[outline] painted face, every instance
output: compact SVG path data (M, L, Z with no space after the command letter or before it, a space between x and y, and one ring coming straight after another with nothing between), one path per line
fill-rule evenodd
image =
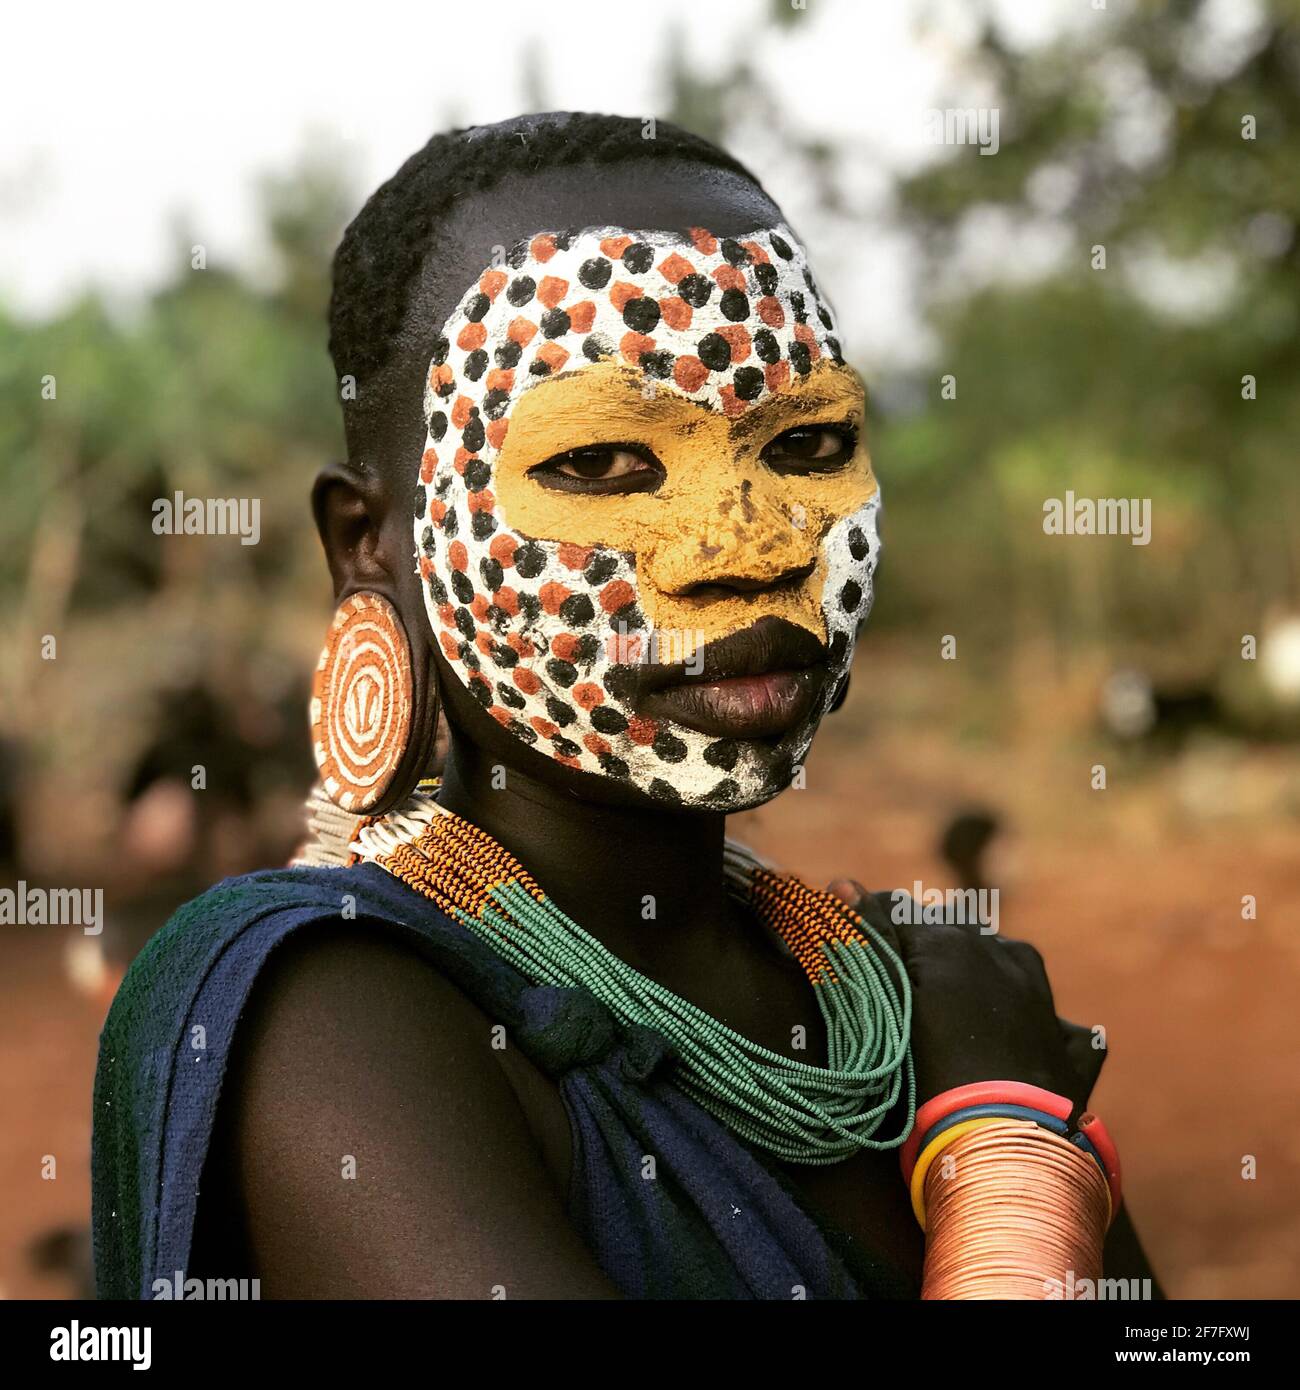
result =
M856 631L871 606L879 493L860 434L864 398L857 378L842 362L833 320L793 236L783 226L735 239L606 228L538 235L514 248L467 292L436 342L424 400L428 431L415 502L415 540L429 617L449 666L489 714L520 740L577 770L620 779L661 800L729 811L767 799L788 783L850 662ZM647 694L647 674L668 667L699 677L737 675L742 679L694 690L750 710L736 730L721 729L683 690ZM753 649L735 661L743 630L764 634L774 665L806 667L796 676L756 677ZM729 652L713 672L711 653ZM764 724L763 703L779 707Z

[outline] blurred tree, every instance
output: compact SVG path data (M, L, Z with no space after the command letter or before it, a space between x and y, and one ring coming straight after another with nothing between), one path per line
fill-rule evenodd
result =
M1096 13L1041 50L1015 53L988 19L949 99L966 107L975 82L987 84L1000 115L1000 147L992 158L967 145L899 184L899 207L922 249L932 313L943 343L935 376L921 384L925 408L893 423L885 436L899 528L914 547L923 541L915 519L924 515L928 555L947 555L937 580L952 598L952 567L973 564L972 621L985 606L990 634L1009 640L1033 618L1049 620L1062 639L1131 637L1206 669L1237 655L1237 641L1271 606L1300 601L1300 504L1293 445L1300 422L1296 326L1300 311L1300 183L1300 42L1291 5L1229 7L1181 0ZM1078 495L1152 498L1154 544L1145 550L1114 541L1050 545L1041 534L1041 503L1070 489ZM1026 279L1021 263L1038 245L1057 248L1045 271ZM920 574L912 599L927 607L941 598L932 581ZM967 253L975 245L1003 247L991 271ZM938 373L957 378L957 400L939 401ZM1242 399L1246 376L1256 380L1256 399ZM1092 266L1104 246L1105 270Z
M306 501L314 471L341 447L341 426L324 338L329 258L354 197L324 148L295 172L264 181L260 192L272 263L260 282L194 256L195 237L178 228L173 276L161 290L126 314L111 315L94 293L47 321L28 325L0 315L0 456L6 460L6 506L0 513L0 592L14 620L0 632L0 731L28 747L31 769L72 778L89 793L113 794L157 731L155 714L171 693L200 689L222 704L258 753L257 774L263 785L302 775L305 726L297 719L286 741L266 746L265 733L281 734L283 703L304 704L315 622L302 622L303 609L328 613L328 590ZM258 499L261 543L247 547L231 536L168 536L154 533L154 503L180 492L190 497ZM41 646L46 634L57 639L57 659L49 662Z

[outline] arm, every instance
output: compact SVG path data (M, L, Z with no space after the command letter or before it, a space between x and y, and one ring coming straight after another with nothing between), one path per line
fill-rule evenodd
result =
M246 1225L253 1269L267 1298L494 1298L587 1298L619 1297L567 1219L513 1090L489 1047L491 1021L426 962L394 942L352 929L294 938L275 953L256 985L240 1026L223 1093L215 1156ZM355 1177L344 1176L348 1155L355 1159Z
M855 880L838 879L828 888L863 912L900 953L913 986L913 1044L916 1063L918 1103L967 1082L989 1079L1022 1080L1086 1105L1107 1053L1092 1049L1088 1030L1058 1018L1042 957L1031 945L997 936L985 937L960 925L893 923L890 914L890 894L871 895ZM1139 1241L1125 1202L1107 1232L1104 1248L1105 1277L1151 1279L1153 1296L1164 1297Z

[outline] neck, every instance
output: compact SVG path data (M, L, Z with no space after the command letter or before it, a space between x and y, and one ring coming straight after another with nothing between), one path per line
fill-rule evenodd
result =
M580 926L628 964L659 977L685 965L695 951L711 951L734 929L735 917L723 881L724 815L716 813L685 813L591 803L509 768L506 772L475 746L454 733L439 798L443 806L489 833L521 863L555 903Z

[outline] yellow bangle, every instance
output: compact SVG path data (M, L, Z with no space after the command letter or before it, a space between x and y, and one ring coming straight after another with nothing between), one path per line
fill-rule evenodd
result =
M933 1162L947 1145L963 1134L994 1124L1021 1123L1034 1128L1033 1121L1018 1122L1001 1117L989 1116L962 1121L936 1136L919 1156L913 1170L910 1187L912 1208L922 1230L926 1230L926 1215L924 1201L924 1188L926 1177Z

